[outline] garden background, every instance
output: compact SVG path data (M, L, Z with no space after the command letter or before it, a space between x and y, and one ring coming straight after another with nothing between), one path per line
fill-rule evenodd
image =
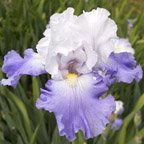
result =
M74 7L76 16L77 15L81 14L83 10L89 11L98 7L102 7L108 9L111 14L110 18L114 19L118 26L118 36L121 37L128 38L135 50L136 59L142 66L144 69L144 0L0 0L0 68L1 68L4 56L8 51L13 49L22 54L24 50L31 47L35 50L36 44L43 36L42 34L49 20L50 16L56 12L61 12L68 7ZM70 144L64 137L60 137L57 130L57 127L54 115L44 111L36 110L35 103L40 94L39 88L44 86L45 83L49 77L49 75L46 75L38 77L23 76L16 89L0 86L0 144ZM114 95L116 99L123 101L125 110L121 117L123 120L123 125L119 131L111 130L109 124L104 134L93 139L84 140L81 131L77 135L77 139L71 144L144 144L144 80L142 79L138 85L135 81L131 84L116 84L112 86L110 92ZM0 69L0 80L5 76Z

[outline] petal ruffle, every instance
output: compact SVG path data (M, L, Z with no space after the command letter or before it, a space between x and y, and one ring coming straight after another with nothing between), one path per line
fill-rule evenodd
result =
M42 64L42 60L40 56L31 49L27 49L24 53L24 58L21 57L18 53L13 50L9 52L8 53L4 58L4 63L2 67L3 72L7 74L8 79L2 79L0 83L3 85L7 85L11 86L16 87L17 84L20 78L20 76L25 74L28 75L37 76L41 74L45 73L44 65Z
M95 10L90 11L92 12L82 12L84 13L78 16L74 15L74 10L73 8L69 8L62 13L57 13L53 15L50 17L50 21L44 34L45 37L41 39L36 47L39 54L43 56L46 66L46 71L56 80L61 80L63 75L64 74L59 71L59 67L61 66L61 61L57 60L61 57L67 57L72 53L80 49L83 51L86 56L85 62L82 67L81 67L77 69L80 74L92 72L92 68L96 65L103 62L107 61L107 59L109 55L113 50L111 47L110 42L109 42L111 38L117 38L116 31L117 31L117 27L115 23L112 19L109 18L110 13L106 10L102 8L98 8ZM78 60L80 59L78 56ZM68 63L67 66L68 68Z
M38 44L36 46L37 51L40 56L41 54L41 56L43 59L44 64L46 64L46 59L49 49L48 48L50 43L51 37L51 29L48 27L45 31L44 33L45 37L39 40Z
M90 138L98 135L102 133L105 129L106 125L109 121L109 116L110 118L111 113L115 111L115 105L114 98L110 95L104 98L99 97L108 90L106 86L99 77L94 77L93 74L89 74L78 77L75 82L74 80L70 81L68 79L60 81L49 80L46 84L46 90L41 89L42 93L40 97L37 101L36 105L38 109L44 109L54 113L56 117L58 125L60 135L63 136L65 135L67 139L71 141L75 139L75 133L79 131L77 130L82 130L84 134L85 138Z
M133 55L131 53L123 52L121 53L112 53L109 58L108 62L108 66L115 71L117 71L115 76L117 81L120 82L130 83L134 80L138 81L137 82L141 79L143 74L142 69L140 65L136 65L136 62Z
M88 43L96 50L102 44L107 41L111 38L115 38L117 37L116 35L117 27L115 23L112 19L109 18L110 13L105 9L101 8L97 8L96 10L92 10L91 12L84 12L79 16L78 21L79 25L80 33L83 39Z
M136 65L136 62L134 57L132 53L123 52L121 53L111 53L111 55L109 57L106 65L102 66L96 68L96 66L94 69L95 73L96 73L101 76L102 76L103 80L109 85L116 81L121 82L130 83L134 80L136 80L138 82L142 77L143 73L142 69L140 65Z

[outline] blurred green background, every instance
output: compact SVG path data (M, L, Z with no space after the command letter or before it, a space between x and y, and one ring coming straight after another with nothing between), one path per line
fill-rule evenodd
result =
M8 51L13 49L22 54L24 50L31 47L34 49L39 39L43 37L42 33L43 33L51 15L56 12L61 12L68 7L74 7L76 16L77 15L81 14L83 10L88 11L98 7L102 7L108 9L111 13L111 18L114 19L118 26L118 36L128 38L135 50L135 55L137 60L142 66L144 69L144 0L0 0L0 68L2 65L4 56ZM53 114L49 114L48 112L36 110L35 101L40 96L39 88L43 87L49 76L45 75L38 77L23 76L15 90L9 87L0 87L0 144L70 144L64 137L60 137L57 130L57 126ZM144 144L144 79L138 85L135 81L130 85L121 83L113 85L110 91L115 97L115 98L123 101L125 110L121 117L124 121L123 125L119 131L110 130L110 126L108 126L104 134L93 139L84 140L80 131L77 135L77 139L72 144ZM0 69L0 80L5 76ZM133 27L128 25L128 20L132 21Z

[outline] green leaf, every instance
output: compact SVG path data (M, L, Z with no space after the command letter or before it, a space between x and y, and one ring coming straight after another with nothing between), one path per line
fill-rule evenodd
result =
M121 144L125 144L125 140L127 133L127 129L128 125L134 116L137 111L141 109L144 105L144 93L139 99L136 104L132 112L124 119L122 128L121 129L119 133L119 139L118 143Z
M31 125L27 111L27 110L24 104L16 95L6 88L3 90L3 91L5 95L8 95L8 98L12 100L14 102L18 109L21 113L23 117L25 128L25 129L27 133L28 138L30 139L32 135L33 131L32 133Z

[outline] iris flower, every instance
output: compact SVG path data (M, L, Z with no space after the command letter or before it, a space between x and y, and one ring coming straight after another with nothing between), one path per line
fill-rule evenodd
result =
M109 17L110 13L106 9L100 8L95 9L90 12L84 12L78 16L74 15L74 8L69 8L62 13L57 13L51 16L49 24L48 24L44 33L44 37L38 43L36 47L37 53L30 49L25 50L23 58L14 50L10 51L4 58L4 63L2 67L3 72L7 74L7 79L3 79L1 82L2 85L16 86L21 76L25 74L28 75L37 76L48 72L51 76L51 78L45 85L45 89L41 89L41 94L36 103L36 107L39 109L43 109L54 113L57 121L59 133L61 136L65 136L69 141L73 141L76 137L75 134L80 130L82 131L85 138L88 139L97 136L103 132L108 124L111 113L115 111L115 101L112 95L106 95L110 85L115 82L121 82L130 83L134 80L139 81L142 77L142 70L140 65L137 65L134 56L133 57L134 51L127 39L122 39L117 36L117 26L113 20Z

